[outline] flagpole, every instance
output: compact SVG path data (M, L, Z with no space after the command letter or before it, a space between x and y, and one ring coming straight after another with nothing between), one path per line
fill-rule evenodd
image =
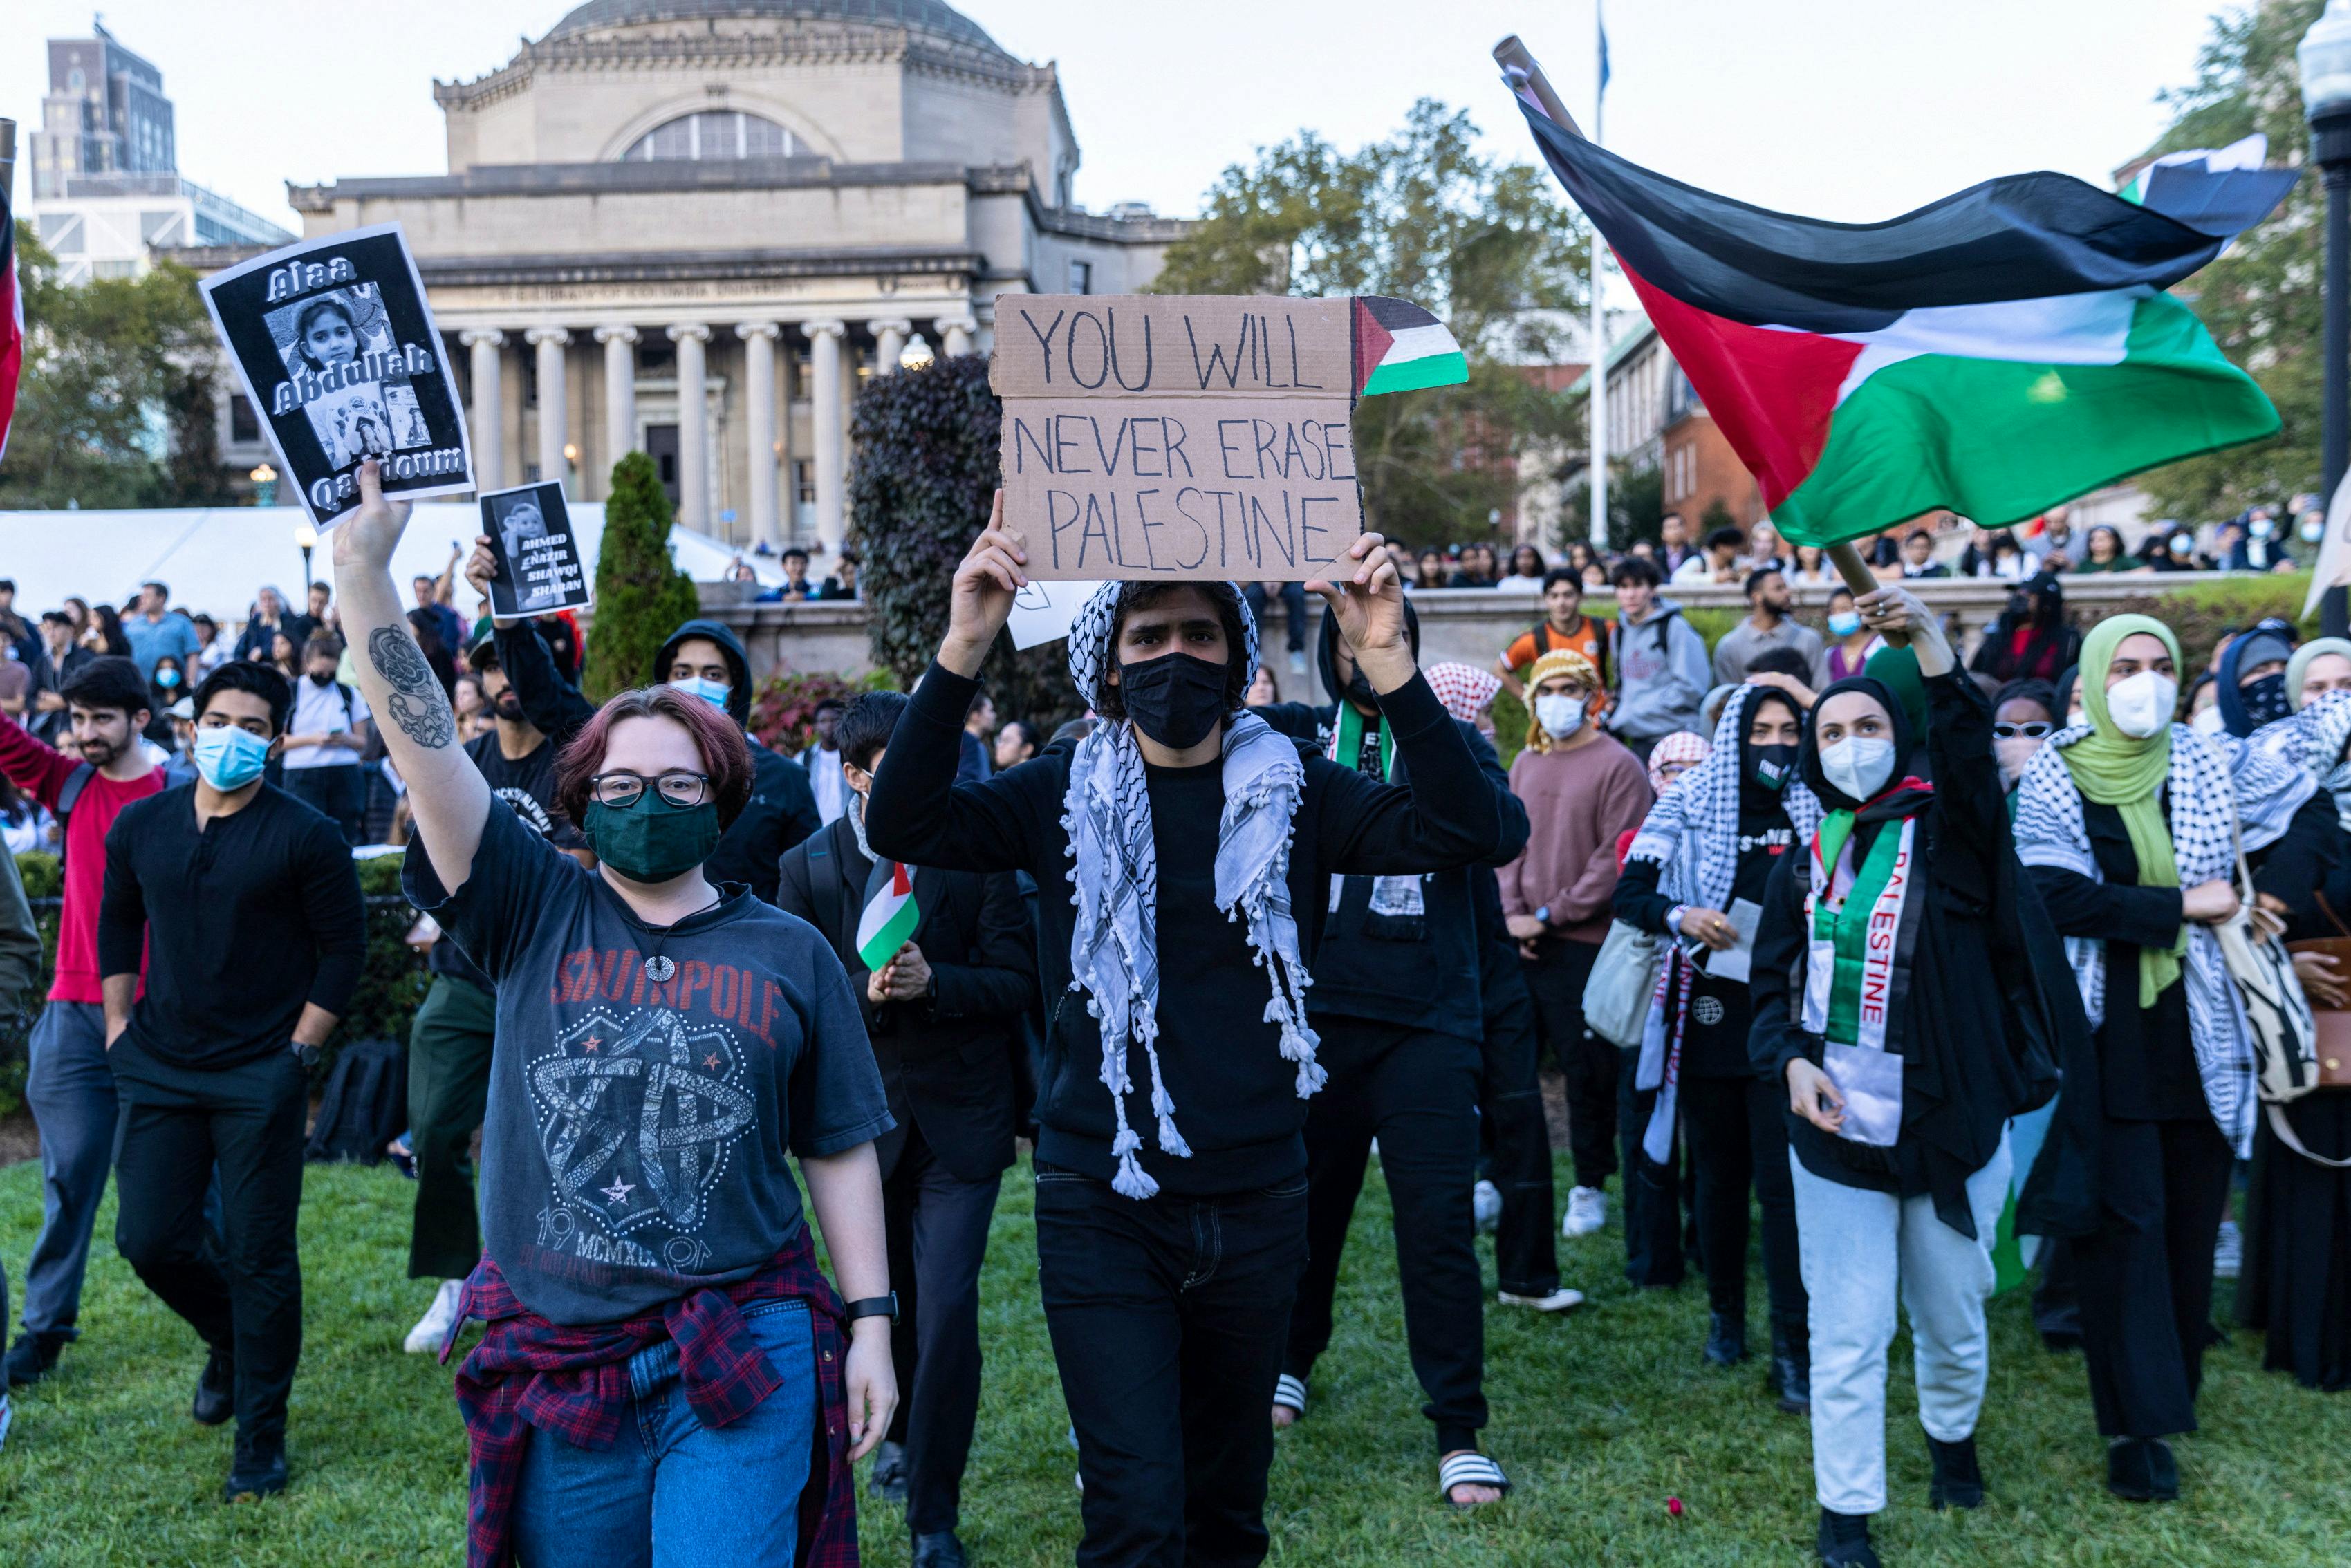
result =
M1590 421L1590 541L1597 551L1605 551L1608 540L1609 468L1608 423L1606 396L1607 349L1604 291L1606 246L1594 227L1591 237L1591 390L1587 397ZM1595 88L1593 144L1604 146L1604 131L1606 54L1604 12L1595 2Z

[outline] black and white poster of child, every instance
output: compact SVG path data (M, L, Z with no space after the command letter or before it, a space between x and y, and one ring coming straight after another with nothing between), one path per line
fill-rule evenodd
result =
M493 616L504 620L585 607L590 600L583 565L570 526L560 483L546 482L484 494L480 498L484 533L489 538L498 569L490 584Z
M298 243L213 276L201 287L252 405L261 413L286 476L319 528L329 528L358 505L357 467L371 457L381 464L386 495L413 499L474 489L467 433L450 364L400 225L353 230Z

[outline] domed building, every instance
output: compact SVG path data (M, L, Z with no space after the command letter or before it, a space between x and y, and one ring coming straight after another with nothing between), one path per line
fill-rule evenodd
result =
M846 407L861 377L893 371L916 338L941 356L986 350L999 292L1130 292L1146 283L1189 225L1124 206L1098 216L1071 204L1079 152L1054 66L1023 63L943 0L587 0L491 75L434 87L446 121L447 173L288 187L308 237L397 220L405 227L440 326L453 339L486 488L560 476L579 499L601 499L617 455L635 448L653 455L685 525L746 544L799 541L828 556L845 528Z

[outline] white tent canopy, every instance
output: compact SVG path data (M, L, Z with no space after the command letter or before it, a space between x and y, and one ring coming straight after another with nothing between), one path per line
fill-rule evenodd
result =
M241 627L261 585L277 586L299 609L301 557L294 535L306 515L297 507L0 511L0 576L16 581L17 612L29 617L59 605L69 595L120 606L143 580L166 582L174 605L209 612L225 627ZM404 601L411 576L439 573L447 565L453 541L469 550L480 527L480 511L474 502L418 503L392 567ZM720 581L737 553L736 547L682 528L672 528L672 559L696 581ZM573 502L569 512L591 583L604 523L604 504ZM332 581L331 535L321 538L311 560L314 579ZM745 555L764 584L780 583L784 575L774 559ZM472 591L461 583L457 593L461 612L474 609Z

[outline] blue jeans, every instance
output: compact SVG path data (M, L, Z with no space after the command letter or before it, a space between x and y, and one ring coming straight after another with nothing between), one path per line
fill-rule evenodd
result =
M45 1008L31 1034L26 1098L40 1133L44 1181L44 1223L26 1268L23 1324L26 1332L73 1337L93 1228L113 1159L119 1117L118 1088L105 1046L103 1007L95 1003L51 1001Z
M515 1519L517 1553L526 1568L735 1568L754 1563L789 1568L795 1557L799 1499L810 1474L817 1410L812 1329L805 1302L781 1299L750 1302L740 1309L783 1384L745 1416L723 1428L704 1427L685 1400L674 1343L666 1340L641 1351L627 1364L632 1400L612 1448L591 1451L539 1430L530 1433Z

